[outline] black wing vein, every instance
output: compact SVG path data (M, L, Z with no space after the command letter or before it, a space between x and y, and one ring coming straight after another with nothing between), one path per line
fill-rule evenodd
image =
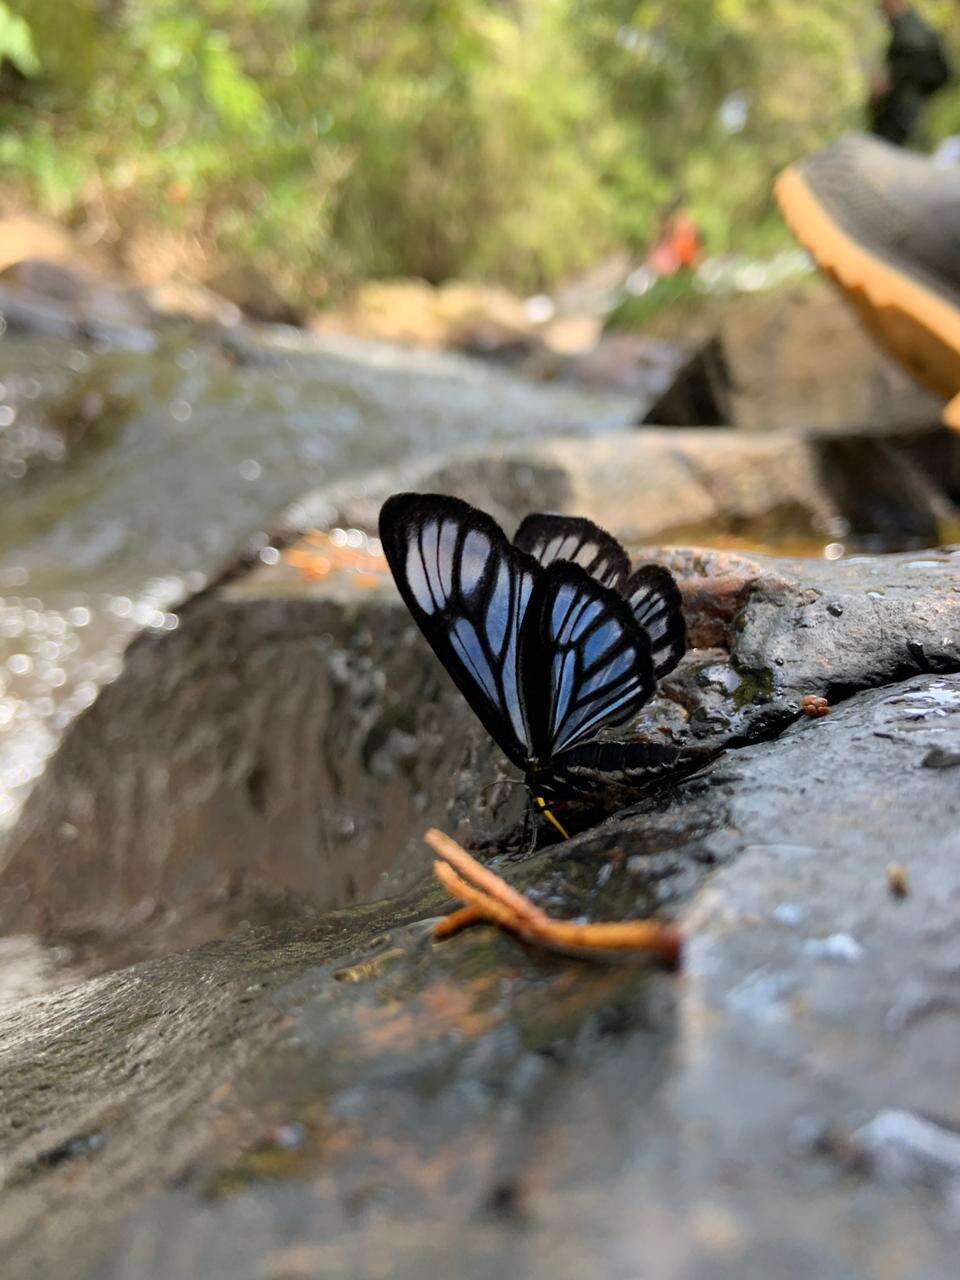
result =
M660 679L674 669L686 650L687 638L680 591L672 574L662 565L648 564L635 571L623 588L623 595L628 602L638 623L645 629L650 638L656 676Z

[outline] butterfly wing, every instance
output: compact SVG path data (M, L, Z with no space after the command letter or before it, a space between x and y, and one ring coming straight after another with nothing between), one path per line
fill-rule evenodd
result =
M605 586L617 588L626 580L630 570L629 558L620 543L608 533L586 518L546 514L531 514L523 520L514 536L514 545L532 556L545 566L561 560L578 564Z
M525 770L531 751L528 715L520 679L519 643L535 582L542 572L535 561L511 545L493 518L455 498L438 495L400 494L391 497L381 509L379 529L383 550L399 590L417 625L485 728L513 763Z
M529 738L534 758L542 764L597 734L602 727L624 722L651 697L656 685L650 640L646 632L638 626L626 601L615 591L598 583L579 565L556 561L543 570L537 581L521 638L521 676L529 720Z
M650 634L657 678L662 677L676 666L686 649L686 631L681 609L680 593L671 574L663 566L647 565L630 576L630 562L625 550L612 535L585 518L546 514L535 514L525 517L514 538L514 545L531 555L546 567L560 560L578 564L605 586L618 589L629 602L638 621Z
M630 606L637 621L650 637L655 672L658 680L674 669L686 650L686 627L682 611L681 593L673 576L665 567L648 563L633 573L622 589L624 597Z

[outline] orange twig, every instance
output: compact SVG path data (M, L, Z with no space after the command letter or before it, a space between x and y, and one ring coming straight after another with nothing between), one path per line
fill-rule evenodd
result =
M435 938L447 938L476 922L487 921L515 933L527 941L555 950L582 956L604 953L650 952L672 967L679 964L682 952L682 935L675 927L653 920L591 924L553 920L499 877L479 863L449 837L432 828L424 838L441 859L434 863L435 874L451 895L467 905L439 923L435 931Z
M437 940L443 940L454 936L458 933L474 924L481 922L486 918L480 908L475 906L466 906L445 917L436 925L433 937Z
M536 924L546 922L549 918L527 898L512 888L501 878L478 862L450 837L436 829L429 829L424 836L425 841L442 860L448 863L464 878L512 911L517 918Z
M522 930L525 924L504 904L471 885L448 866L441 862L434 862L434 871L440 881L452 895L469 906L476 909L480 917L514 931Z
M553 920L549 921L548 931L543 940L548 941L558 948L576 953L597 952L623 953L648 951L656 955L671 967L676 967L681 960L683 942L681 933L674 927L659 921L650 919L615 923L594 923L582 924Z

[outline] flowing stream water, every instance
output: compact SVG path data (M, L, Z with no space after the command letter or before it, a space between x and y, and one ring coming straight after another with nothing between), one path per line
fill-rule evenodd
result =
M123 647L142 627L174 629L177 605L238 552L262 544L273 516L308 488L441 450L554 434L599 432L625 426L637 417L637 398L525 381L504 370L455 356L427 354L339 340L320 343L291 331L278 331L218 341L180 335L121 346L8 336L0 342L0 830L14 821L24 795L66 726L120 670Z

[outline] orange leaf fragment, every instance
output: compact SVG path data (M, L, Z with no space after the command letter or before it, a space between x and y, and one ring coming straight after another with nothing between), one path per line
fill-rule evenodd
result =
M821 718L827 716L831 713L831 709L827 699L821 696L813 695L806 695L801 700L801 708L804 714L811 718Z

